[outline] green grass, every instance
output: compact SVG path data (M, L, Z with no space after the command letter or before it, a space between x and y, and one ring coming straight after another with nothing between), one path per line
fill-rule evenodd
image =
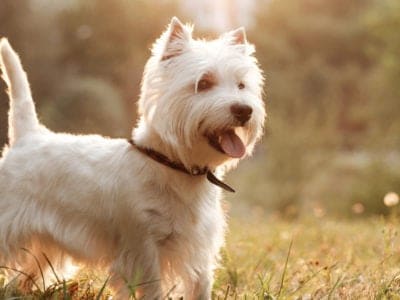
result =
M400 299L400 243L397 229L400 224L395 218L385 219L359 219L351 221L338 221L312 218L299 220L290 222L272 218L253 217L248 219L230 219L229 232L226 247L223 251L221 265L217 272L213 293L213 299ZM66 282L60 281L52 286L33 292L29 295L22 296L11 284L6 286L0 277L0 299L16 297L12 299L107 299L110 291L105 287L107 274L96 274L93 270L81 273L76 281ZM41 280L36 283L41 288Z
M226 291L229 285L228 298L249 299L394 299L400 299L400 247L397 229L399 224L392 217L392 220L374 219L350 221L336 221L324 219L312 219L289 222L270 219L232 220L226 248L223 254L223 267L218 271L214 294L217 299L224 299Z

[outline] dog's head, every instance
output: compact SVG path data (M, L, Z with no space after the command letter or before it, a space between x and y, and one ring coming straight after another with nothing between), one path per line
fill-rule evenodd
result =
M214 168L223 164L233 166L240 159L251 153L256 142L262 135L265 113L262 95L263 76L254 56L254 46L247 42L245 32L242 28L223 34L220 38L210 41L192 39L192 28L181 23L177 18L173 18L167 29L155 43L152 50L152 55L145 68L139 105L140 122L135 132L135 136L142 136L150 131L158 136L167 154L180 160L188 167L195 165Z

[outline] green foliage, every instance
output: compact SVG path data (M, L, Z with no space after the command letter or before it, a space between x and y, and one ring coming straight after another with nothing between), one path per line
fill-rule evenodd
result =
M284 0L272 2L258 8L258 17L249 38L257 46L257 53L266 75L266 101L268 114L265 144L256 157L257 162L244 165L233 180L237 182L240 198L271 211L275 209L289 217L309 212L314 203L321 203L328 213L352 216L350 206L359 201L366 205L366 212L386 213L381 200L389 187L397 191L399 187L388 184L398 179L397 173L387 169L386 157L392 155L396 157L394 161L398 164L400 121L397 114L400 110L399 91L400 46L398 33L400 8L397 1L344 1L303 0L297 1ZM385 175L380 179L375 178L370 166L373 162ZM365 156L365 162L349 172L353 167L352 157ZM343 157L348 157L346 167L339 163Z
M60 131L87 132L128 137L136 118L136 111L134 103L139 93L139 86L145 62L150 53L148 49L173 15L181 15L174 2L144 1L139 0L133 1L122 0L112 1L78 1L66 3L56 2L39 2L27 1L2 0L0 4L0 36L6 36L20 55L29 77L35 101L39 107L38 112L50 127ZM0 93L0 144L6 143L8 101L6 93ZM5 85L1 80L0 89L5 91ZM108 109L111 116L105 116ZM93 99L99 95L98 101Z
M134 1L120 0L116 1L110 0L97 0L93 1L79 1L76 6L62 12L59 21L60 31L65 44L61 57L64 66L72 69L76 72L103 78L113 82L127 94L136 96L138 92L138 86L131 86L134 81L137 85L140 81L145 62L150 54L148 50L151 45L168 23L172 15L176 14L177 9L172 2L146 1L140 0ZM154 9L155 5L159 9Z
M62 91L61 96L56 99L42 108L43 121L52 129L58 131L64 131L76 133L94 133L101 132L106 135L115 136L129 136L130 128L126 126L128 123L128 116L122 100L115 88L106 81L91 77L87 78L72 78L65 82Z
M380 147L387 147L391 149L399 149L400 145L400 124L397 112L400 110L400 89L398 88L400 84L400 38L398 32L400 25L400 5L398 1L394 0L386 0L384 1L377 1L376 9L369 11L365 18L365 23L368 27L371 34L371 41L367 49L370 56L378 58L377 62L367 86L366 93L369 97L368 105L373 126L374 140L380 142Z
M38 7L35 8L30 1L26 0L17 1L9 0L4 0L0 2L0 37L8 37L13 46L16 48L23 58L25 68L29 74L30 82L35 95L39 101L47 97L53 93L57 85L56 80L59 74L55 66L58 48L48 46L54 44L57 40L57 33L53 30L49 31L47 25L53 21L54 16L50 16ZM8 97L3 91L6 89L4 82L0 79L0 144L3 145L7 140L7 125Z

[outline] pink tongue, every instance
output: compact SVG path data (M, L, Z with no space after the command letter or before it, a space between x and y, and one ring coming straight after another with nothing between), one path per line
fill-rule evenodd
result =
M245 153L246 150L244 145L239 137L232 131L225 133L221 135L221 141L220 143L221 147L226 154L234 158L238 158L242 157Z

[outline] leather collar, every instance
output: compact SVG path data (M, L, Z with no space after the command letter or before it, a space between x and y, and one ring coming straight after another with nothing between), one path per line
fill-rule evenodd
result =
M191 167L193 168L187 169L183 164L183 163L170 160L167 156L150 148L144 147L138 145L131 139L127 141L135 148L142 153L156 161L175 170L185 173L191 176L201 176L206 175L207 179L213 184L218 186L229 192L235 192L235 190L231 187L217 178L213 173L207 166L202 168L195 166Z

